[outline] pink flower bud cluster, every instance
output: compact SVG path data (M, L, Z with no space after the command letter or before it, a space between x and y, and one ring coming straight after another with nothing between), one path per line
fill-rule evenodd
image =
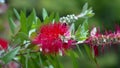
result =
M119 26L115 32L107 32L106 34L102 34L98 33L96 28L93 28L92 32L91 30L91 36L89 37L88 38L85 42L86 43L93 46L104 46L109 45L120 44L120 33Z

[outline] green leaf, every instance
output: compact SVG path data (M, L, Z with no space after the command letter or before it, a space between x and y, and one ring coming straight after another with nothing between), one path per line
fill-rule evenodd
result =
M18 52L20 48L21 47L16 47L16 48L7 53L4 57L3 55L2 61L6 63L6 64L12 60L16 55Z
M88 24L87 19L83 22L82 27L80 24L76 32L75 33L76 40L81 41L82 41L86 40L88 33Z
M80 57L84 57L84 56L79 46L80 45L76 45L79 53L80 55Z
M43 68L43 64L40 63L39 58L40 52L39 55L37 51L36 53L33 53L28 56L30 56L28 64L28 68ZM34 62L36 63L33 63Z
M63 67L59 59L59 56L58 55L54 55L54 57L52 54L51 56L47 56L47 58L51 65L55 68L63 68ZM48 65L49 67L49 64Z
M59 22L60 17L58 12L57 14L56 12L55 18L55 22Z
M39 66L41 64L38 64L38 60L37 62L38 58L33 59L35 58L29 58L28 63L28 68L43 68ZM36 63L33 63L34 62Z
M74 51L69 51L71 59L72 59L73 67L74 68L78 68L78 64L76 55Z
M91 17L95 15L95 12L94 14L92 8L89 8L88 11L87 15L85 16L90 17Z
M81 33L80 31L81 38L86 39L88 34L88 24L87 20L85 20L81 27Z
M17 35L17 37L24 41L24 40L28 40L29 39L27 34L23 33L24 32L19 32Z
M88 45L84 45L84 47L89 59L92 60L94 60L92 52L89 46Z
M70 27L71 36L72 35L76 34L75 33L75 24L73 22Z
M59 56L55 56L57 57L54 57L56 62L56 66L57 64L56 68L63 68L63 66L59 59Z
M21 41L20 37L17 36L12 38L14 38L13 44L17 45L15 44L21 44L22 43L22 39Z
M54 14L55 16L54 12L52 12L49 17L49 22L53 22L54 18Z
M76 40L79 40L80 36L81 26L80 24L75 33Z
M49 17L47 16L44 21L44 24L52 23L54 20L54 13L51 13Z
M21 11L20 18L21 30L21 32L25 32L24 33L28 34L28 32L27 29L28 31L27 27L28 23L27 25L27 21L26 17L25 12Z
M37 17L35 9L34 8L32 12L34 15L34 21L36 24L37 20Z
M84 21L82 27L80 27L86 31L88 30L88 19L84 19L86 20Z
M88 3L85 3L82 9L82 12L85 12L88 8Z
M44 7L42 11L43 20L47 19L45 18L48 17L48 14L46 10L45 9Z
M37 21L37 25L36 23L38 29L42 24L41 20L38 18Z
M20 16L17 10L14 8L13 10L18 20L20 20Z
M44 66L41 64L43 63L41 57L41 53L39 51L38 55L39 57L39 61L40 67Z
M88 10L88 3L86 3L83 7L81 14L83 14L82 18L89 18L93 16L94 16L94 14L92 8L89 8Z
M25 40L29 40L29 39L28 35L22 32L18 32L14 38L13 36L14 40L13 42L16 46L16 44L20 44L24 42Z
M52 23L49 21L49 17L46 17L44 21L44 24Z
M40 19L38 17L36 20L36 23L33 23L31 27L33 29L39 29L41 27L42 23Z
M21 55L20 58L19 62L20 62L22 67L25 68L25 59L26 59L24 55Z
M11 17L9 19L9 25L12 33L14 34L15 33L16 25Z
M29 56L29 54L30 50L27 50L26 59L25 57L25 62L26 66L25 64L26 68L28 68L28 62L30 54Z
M27 21L27 25L28 33L30 31L34 21L36 24L36 14L34 9L31 14L28 16Z

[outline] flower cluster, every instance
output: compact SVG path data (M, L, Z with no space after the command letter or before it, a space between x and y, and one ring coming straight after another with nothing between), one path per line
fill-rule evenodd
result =
M78 19L78 17L73 14L71 15L67 15L66 17L62 17L60 18L60 22L67 23L65 22L69 23L72 23L77 21Z
M71 44L72 44L72 40L68 38L65 37L68 37L70 34L68 28L69 30L69 26L67 24L63 23L53 23L55 24L51 23L49 24L48 24L41 26L38 36L34 39L33 43L38 44L40 48L41 51L46 54L55 54L60 53L58 54L63 54L64 52L65 51L70 48Z
M67 15L65 18L65 16L60 18L60 22L65 23L66 23L66 22L70 24L70 23L74 23L75 22L80 18L88 18L93 16L94 14L92 8L87 9L87 8L80 13L81 14L75 15L76 14ZM87 6L87 4L84 5Z

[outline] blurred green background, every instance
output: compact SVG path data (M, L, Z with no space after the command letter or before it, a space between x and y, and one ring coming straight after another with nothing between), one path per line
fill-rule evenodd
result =
M41 18L42 7L43 8L44 8L49 12L47 13L58 12L60 16L66 16L68 14L76 14L76 15L80 13L84 4L87 2L89 5L89 7L92 7L95 14L95 16L90 19L89 20L89 27L91 28L95 26L100 28L101 32L102 31L110 29L109 30L115 29L114 28L116 24L118 25L120 21L120 0L6 0L6 3L8 7L5 13L0 14L0 30L1 34L0 35L3 36L3 33L5 37L8 37L6 32L7 32L9 28L8 27L7 22L8 16L12 15L14 17L13 8L16 8L18 11L26 9L28 15L32 10L34 7L36 11L39 18L40 17ZM101 53L101 55L102 56L98 57L98 62L102 68L120 68L119 66L120 62L120 48L118 48L120 46L117 46L117 49L114 47L111 48L105 51L108 53ZM85 59L83 59L79 61L80 63L80 67L83 68L94 68L95 65L93 64L89 61ZM71 68L71 63L69 62L69 58L66 58L66 61L64 60L65 61L64 64L66 67L64 68ZM0 10L2 10L1 7ZM84 67L85 65L87 67ZM81 67L82 65L83 67Z
M89 6L91 6L93 9L95 13L95 16L91 20L90 23L92 25L94 26L94 25L101 25L103 27L109 28L110 26L113 26L113 24L118 23L120 21L120 0L8 0L8 5L9 5L9 7L12 10L12 8L16 8L20 10L24 8L26 9L29 11L29 10L31 10L32 8L35 8L37 10L37 12L40 15L41 11L42 8L46 8L48 12L49 11L49 12L59 12L62 17L63 15L72 14L74 13L74 14L79 14L81 10L83 5L87 2L88 2ZM93 24L94 23L94 25Z

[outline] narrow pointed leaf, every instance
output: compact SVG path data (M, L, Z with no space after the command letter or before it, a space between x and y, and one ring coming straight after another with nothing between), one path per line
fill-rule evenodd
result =
M11 17L9 19L9 25L12 33L14 34L15 33L16 25Z
M52 12L49 17L49 22L53 22L54 18L54 12Z
M27 34L28 33L27 30L28 30L27 27L28 23L27 25L27 21L26 17L25 12L21 11L20 18L21 30L21 32L23 32Z
M37 27L38 29L42 24L41 20L39 19L37 19L37 25L36 23Z
M31 14L28 16L27 21L27 28L29 33L29 30L31 30L33 23L34 22L36 22L36 14L34 9Z
M85 3L83 7L82 12L85 12L88 8L88 3Z
M14 8L13 10L18 20L20 20L20 16L17 10Z
M18 52L20 48L21 47L16 47L16 48L7 53L4 57L3 55L2 61L6 63L10 62L15 56Z
M56 12L55 21L55 22L59 22L60 17L58 12L57 14Z
M70 27L71 36L72 35L76 34L75 33L75 24L73 22Z
M84 56L79 46L80 45L76 45L79 53L80 55L80 57L84 57Z
M78 64L77 59L75 55L74 51L70 51L70 56L72 60L73 66L73 68L78 68Z
M45 9L44 7L42 11L43 20L47 19L45 18L48 17L48 14L46 10Z
M93 57L92 52L89 46L88 45L84 45L85 50L89 59L92 60L93 60Z
M75 33L76 40L81 41L82 41L86 40L88 33L88 25L87 18L83 23L81 26L80 24L76 32Z
M22 41L27 40L29 39L27 34L26 34L23 32L18 32L17 37L21 39Z

